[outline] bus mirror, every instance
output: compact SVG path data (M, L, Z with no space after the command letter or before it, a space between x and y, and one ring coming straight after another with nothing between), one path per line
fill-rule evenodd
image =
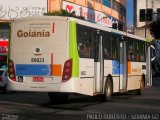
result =
M146 65L142 65L142 69L146 69Z
M98 29L97 32L98 36L100 33L100 31Z
M149 46L151 47L151 61L154 61L156 57L156 50L154 46L153 45Z

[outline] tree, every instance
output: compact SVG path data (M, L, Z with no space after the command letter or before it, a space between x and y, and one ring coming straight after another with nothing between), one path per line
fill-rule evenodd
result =
M66 10L63 9L59 11L47 12L49 13L44 13L45 16L65 16L78 18L83 20L86 19L82 16L77 16L75 15L75 11L71 12L69 12Z
M160 31L159 33L160 29L160 19L156 20L158 21L154 21L150 24L149 29L152 36L156 39L160 39Z
M149 27L150 31L150 32L155 39L152 40L151 44L154 46L155 50L155 56L154 54L155 58L151 63L152 69L152 74L155 75L160 75L160 41L159 43L160 37L160 31L159 33L160 27L160 19L158 19L158 20L151 23Z

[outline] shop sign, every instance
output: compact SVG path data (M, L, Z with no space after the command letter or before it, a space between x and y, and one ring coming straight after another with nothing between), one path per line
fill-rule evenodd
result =
M117 20L113 18L113 17L98 11L85 7L75 4L69 2L63 1L63 3L62 8L68 11L68 12L72 12L75 11L75 14L78 16L82 16L87 20L91 22L93 22L104 26L111 27L112 27L112 23L116 23L117 21Z
M0 54L7 54L8 52L8 41L6 41L0 40Z

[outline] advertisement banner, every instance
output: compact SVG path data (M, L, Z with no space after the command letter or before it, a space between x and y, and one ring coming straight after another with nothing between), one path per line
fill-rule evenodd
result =
M8 52L8 40L0 40L0 55L3 54L7 54Z
M112 27L112 23L117 23L118 21L111 16L108 15L92 9L85 7L75 4L69 2L63 1L62 9L69 11L67 12L71 12L75 11L75 14L78 16L82 16L86 19L85 20L99 24L104 26L111 27Z
M1 19L5 20L9 20L22 17L38 16L42 16L43 14L43 13L47 12L47 0L0 0L0 21Z

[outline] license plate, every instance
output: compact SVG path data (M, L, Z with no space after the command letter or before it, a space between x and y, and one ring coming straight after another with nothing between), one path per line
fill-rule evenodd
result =
M33 82L44 82L44 77L33 77Z

